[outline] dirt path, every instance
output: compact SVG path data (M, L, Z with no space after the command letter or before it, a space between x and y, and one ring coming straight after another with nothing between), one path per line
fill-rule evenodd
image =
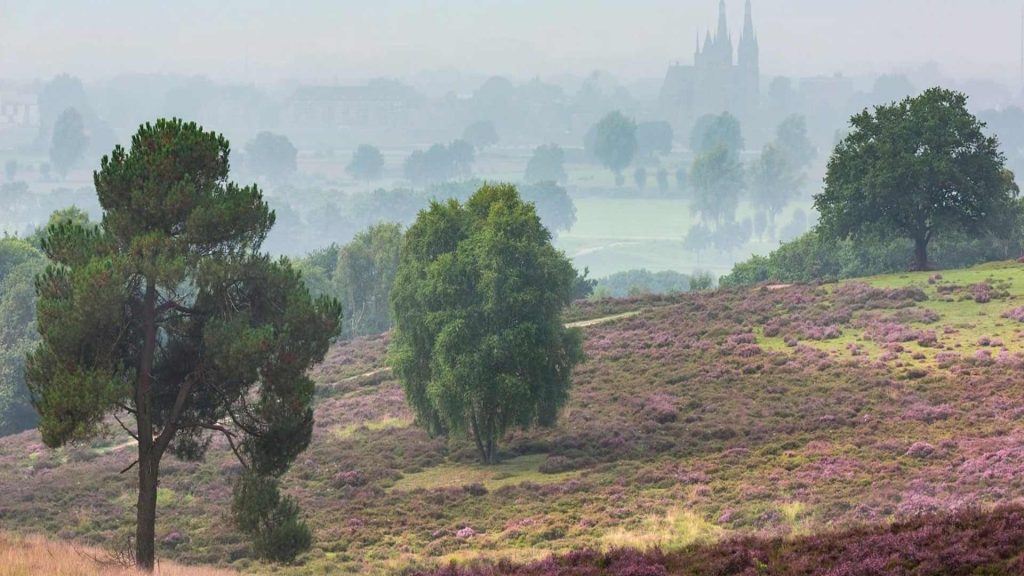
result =
M633 311L595 319L580 321L566 324L566 327L571 328L584 328L598 325L626 318L634 317L640 314L640 310Z

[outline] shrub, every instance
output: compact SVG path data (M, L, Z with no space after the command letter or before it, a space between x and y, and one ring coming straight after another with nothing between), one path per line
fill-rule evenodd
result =
M251 537L256 556L275 562L291 562L301 553L309 549L312 541L312 534L305 522L300 519L298 506L289 498L280 496L277 479L248 473L240 477L235 485L231 509L234 521L239 530Z

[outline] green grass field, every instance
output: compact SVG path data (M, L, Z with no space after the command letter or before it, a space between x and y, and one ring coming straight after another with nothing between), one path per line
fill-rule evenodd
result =
M688 201L679 199L625 198L584 197L574 197L577 213L577 223L571 230L558 235L556 245L568 255L579 269L589 266L592 277L600 277L627 270L645 268L654 271L672 270L685 273L701 270L711 271L717 276L729 273L736 262L745 260L753 254L766 254L778 246L778 241L755 239L742 248L729 252L710 250L696 252L685 249L684 240L691 227L699 223L699 219L691 213ZM797 208L808 210L807 206L792 205L777 218L780 225L788 224ZM753 216L754 209L744 203L736 216L741 220Z

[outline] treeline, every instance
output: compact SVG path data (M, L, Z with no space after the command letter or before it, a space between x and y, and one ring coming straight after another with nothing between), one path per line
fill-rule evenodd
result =
M654 272L644 269L635 269L616 273L597 280L590 297L593 299L633 297L651 295L664 295L711 289L715 283L715 279L710 273L702 272L695 272L689 275L673 271L666 271Z
M888 239L834 240L824 236L816 228L793 241L784 243L777 249L766 256L756 256L735 265L730 273L719 278L719 285L724 287L749 285L767 282L779 283L824 282L905 271L913 265L913 242L907 239ZM963 268L986 262L1017 258L1024 253L1024 239L1019 234L1011 238L1000 238L994 235L978 237L966 233L953 231L935 238L930 253L932 266L937 269Z
M1024 203L998 139L986 132L986 126L968 111L966 95L935 87L915 97L862 112L851 119L851 132L840 141L830 158L823 191L814 197L816 210L822 215L814 231L764 257L756 256L736 266L731 274L721 280L723 285L741 285L762 282L802 282L848 278L910 269L953 268L1019 256L1024 248Z
M378 189L369 193L346 194L316 189L307 189L287 186L276 188L268 200L276 215L276 225L267 241L267 248L273 252L291 255L305 254L331 243L344 244L354 239L359 232L382 222L392 222L407 227L414 221L418 213L429 206L431 200L445 201L451 198L463 202L484 184L481 180L470 179L432 185L422 189ZM533 203L542 222L553 234L568 230L576 223L576 208L571 198L563 187L552 181L542 181L517 186L524 201Z

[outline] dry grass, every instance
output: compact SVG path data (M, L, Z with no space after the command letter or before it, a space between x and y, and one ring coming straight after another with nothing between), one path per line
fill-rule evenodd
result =
M96 576L101 575L134 576L142 573L133 570L124 569L100 562L107 557L105 552L97 549L81 547L61 542L50 541L41 536L22 536L0 533L0 576L22 576L35 575L58 576ZM162 561L153 574L161 576L227 576L237 574L231 571L184 566Z

